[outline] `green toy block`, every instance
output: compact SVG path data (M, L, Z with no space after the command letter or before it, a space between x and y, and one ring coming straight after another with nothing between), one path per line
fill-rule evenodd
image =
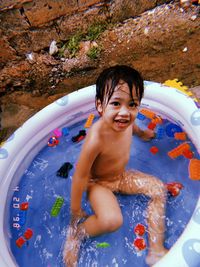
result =
M101 242L103 243L99 243L95 246L98 248L105 248L110 247L110 244L106 242Z
M51 210L51 216L55 217L58 216L59 213L62 206L64 202L64 198L62 197L57 197L57 198Z

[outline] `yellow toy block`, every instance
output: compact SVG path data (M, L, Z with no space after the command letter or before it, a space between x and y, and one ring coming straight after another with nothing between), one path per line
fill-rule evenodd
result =
M88 128L92 125L93 121L93 120L95 116L92 112L88 117L88 118L84 126L86 128Z
M183 85L183 83L176 78L172 80L166 80L163 84L167 86L175 88L179 90L189 96L193 98L192 99L196 102L200 102L199 101L193 94L189 89L188 87Z

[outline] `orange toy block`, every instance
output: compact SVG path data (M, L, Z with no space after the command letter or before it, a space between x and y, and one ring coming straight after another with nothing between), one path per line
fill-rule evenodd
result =
M149 110L145 109L141 109L139 112L148 118L152 119L156 117L155 113Z
M189 168L189 177L193 180L200 180L200 160L196 159L191 159L189 163L188 170Z
M95 115L91 113L90 115L89 115L84 127L87 128L89 128L92 124L93 120L95 116Z
M176 132L174 135L174 136L176 140L180 140L185 141L187 137L187 136L185 132Z
M168 152L168 156L173 159L178 157L179 156L183 154L183 151L188 150L190 150L190 146L189 144L185 142L185 143L180 144L179 146L175 148Z
M152 119L152 123L158 124L162 124L163 122L161 117L160 116L156 116L156 117Z

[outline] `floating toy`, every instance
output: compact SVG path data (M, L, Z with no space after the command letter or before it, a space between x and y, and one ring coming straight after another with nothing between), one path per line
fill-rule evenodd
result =
M143 236L145 232L145 230L146 230L144 225L139 223L139 224L136 225L134 229L135 234L140 235L138 236Z
M59 144L59 141L57 137L55 136L51 136L53 137L50 137L48 141L48 145L49 147L53 147Z
M33 232L32 229L29 228L25 231L24 236L26 240L28 240L33 236Z
M101 242L103 243L98 243L96 246L96 248L105 248L110 247L110 244L106 242Z
M185 158L192 159L194 155L192 151L189 149L187 149L182 152L182 153Z
M185 150L190 150L190 146L189 144L185 142L185 143L180 144L180 145L168 152L168 156L172 158L173 159L174 159L179 156L182 155Z
M171 123L167 125L166 128L166 132L167 136L172 137L174 137L175 133L182 132L183 132L181 128L181 127L178 126L178 125Z
M189 177L193 180L200 180L200 160L196 159L191 159L189 163Z
M63 164L59 169L56 174L56 175L64 178L68 178L69 171L73 168L73 165L69 162L67 162Z
M24 210L22 211L28 210L29 206L29 203L28 202L24 202L20 204L20 210Z
M62 133L58 128L53 131L53 132L57 138L62 136Z
M62 206L64 202L64 198L62 197L58 197L55 202L51 210L51 216L55 217L58 216L59 213Z
M26 241L22 236L20 237L16 240L16 244L18 248L21 248L24 244Z
M154 154L158 153L159 149L155 146L153 146L150 148L150 152L153 154Z
M146 247L146 243L144 239L145 238L138 238L138 237L134 240L133 244L136 249L140 251L145 249Z
M185 132L176 132L175 131L174 136L176 140L180 140L185 141L187 137L187 136Z
M160 116L156 116L156 117L152 119L152 123L158 124L162 124L163 122L162 118Z
M21 248L24 244L25 242L31 238L32 238L33 234L33 233L32 229L28 228L25 232L24 235L19 237L16 241L16 243L17 247Z
M138 112L137 117L137 119L142 121L145 120L146 117L142 114L143 113Z
M66 136L69 135L69 129L67 127L63 127L65 128L62 128L62 135Z
M140 112L142 114L146 117L150 119L152 119L156 117L155 113L149 110L145 109L141 109Z
M84 130L80 130L78 135L77 135L71 138L73 139L70 139L74 142L79 142L84 139L86 135L86 131Z
M153 130L155 129L156 125L156 123L152 122L150 122L147 127L148 129Z
M95 116L92 112L88 117L88 118L84 126L84 128L89 128L92 124Z
M181 183L177 182L170 182L172 183L168 183L164 186L166 186L166 188L170 194L171 196L175 197L179 195L181 189L183 189L183 185Z

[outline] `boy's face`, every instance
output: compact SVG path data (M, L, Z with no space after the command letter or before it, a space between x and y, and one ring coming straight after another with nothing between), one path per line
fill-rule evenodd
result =
M136 95L136 91L135 87L133 87L132 92L133 100L131 97L129 88L127 83L121 81L116 87L113 94L110 99L108 103L107 104L107 99L105 99L103 104L101 104L98 100L97 103L97 109L98 111L102 116L103 121L110 127L114 130L120 132L126 130L134 121L136 117L138 112L139 100L137 96Z

